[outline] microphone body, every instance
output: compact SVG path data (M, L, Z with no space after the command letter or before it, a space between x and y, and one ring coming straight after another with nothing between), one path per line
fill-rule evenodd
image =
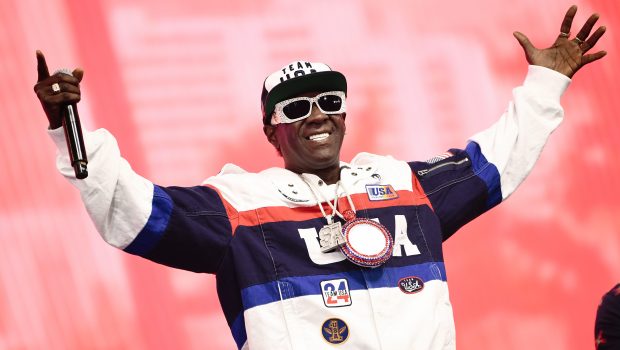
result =
M74 169L75 175L77 179L85 179L88 175L87 164L88 162L82 132L81 126L77 109L75 105L71 104L64 107L62 123L70 157L71 164Z
M88 175L87 165L88 161L77 107L75 104L69 104L62 107L62 123L66 141L70 157L70 161L75 173L76 179L85 179ZM59 73L72 75L68 69L60 69L53 74Z

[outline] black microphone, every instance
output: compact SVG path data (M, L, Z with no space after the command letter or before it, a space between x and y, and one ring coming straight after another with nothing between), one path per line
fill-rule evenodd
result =
M76 179L83 179L88 176L87 163L88 163L84 141L82 133L81 125L76 104L68 104L62 108L62 123L66 141L70 157L70 161L75 173ZM55 71L54 75L59 73L62 74L72 75L71 71L65 68Z

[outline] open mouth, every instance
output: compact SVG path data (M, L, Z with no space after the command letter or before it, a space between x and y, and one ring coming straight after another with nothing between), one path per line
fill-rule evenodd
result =
M317 142L322 141L326 139L330 136L330 133L319 133L321 134L316 134L306 137L306 139Z

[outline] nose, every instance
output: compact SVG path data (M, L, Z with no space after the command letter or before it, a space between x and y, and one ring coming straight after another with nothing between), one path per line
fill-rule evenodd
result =
M316 104L317 103L313 103L312 106L311 114L310 115L307 119L306 123L316 123L323 122L324 120L329 118L329 116L325 114L320 110Z

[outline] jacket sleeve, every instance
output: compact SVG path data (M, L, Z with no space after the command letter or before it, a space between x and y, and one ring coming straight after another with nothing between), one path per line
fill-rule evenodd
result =
M439 218L442 228L444 241L465 224L509 197L530 173L550 135L559 125L563 119L563 110L560 104L560 99L570 82L569 78L555 71L540 66L530 66L523 85L513 89L513 99L506 110L492 126L471 137L464 150L453 149L448 152L448 156L432 162L411 162L410 165Z
M88 158L89 176L83 180L76 179L69 158L62 128L47 131L59 149L56 164L61 174L74 186L79 190L83 202L98 231L107 243L125 251L170 266L196 272L215 273L227 249L232 237L232 226L230 218L235 216L234 211L226 205L215 188L206 186L184 187L164 187L156 185L133 171L129 164L121 155L115 138L104 128L84 134Z

